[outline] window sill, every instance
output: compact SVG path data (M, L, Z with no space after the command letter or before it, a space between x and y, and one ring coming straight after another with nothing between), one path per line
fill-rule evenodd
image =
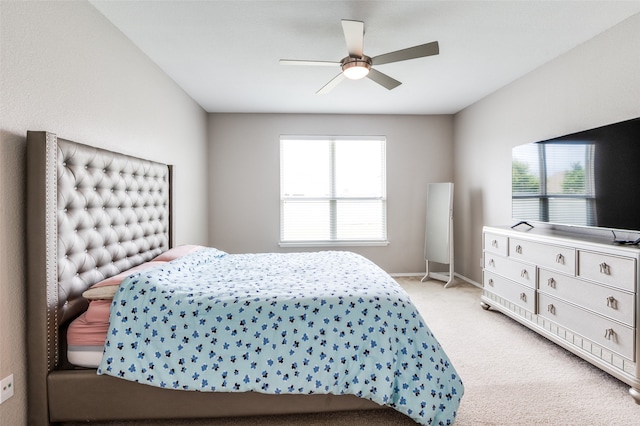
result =
M373 247L386 246L390 244L389 241L383 241L303 241L289 242L283 241L279 242L279 246L284 248L287 247L342 247L357 246L359 247L364 246Z

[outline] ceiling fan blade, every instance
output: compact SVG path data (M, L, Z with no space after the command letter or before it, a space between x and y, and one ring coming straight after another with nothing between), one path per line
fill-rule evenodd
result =
M282 59L278 62L282 65L292 65L315 66L337 66L342 64L340 62L330 61L321 61L299 60L294 60Z
M364 29L364 23L360 21L346 20L342 20L342 25L349 56L361 58L363 55Z
M439 54L439 46L437 41L408 48L384 54L376 56L371 59L373 65L378 65L396 62Z
M315 93L318 94L327 94L341 82L346 78L343 73L340 73Z
M398 86L402 83L392 78L387 75L376 70L371 68L367 76L368 78L381 85L389 90L391 90Z

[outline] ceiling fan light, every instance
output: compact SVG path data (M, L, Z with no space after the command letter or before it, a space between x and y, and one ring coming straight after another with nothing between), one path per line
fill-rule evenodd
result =
M370 69L370 65L367 61L361 60L355 60L350 62L344 63L342 67L343 74L348 78L353 80L357 80L363 78L368 74Z

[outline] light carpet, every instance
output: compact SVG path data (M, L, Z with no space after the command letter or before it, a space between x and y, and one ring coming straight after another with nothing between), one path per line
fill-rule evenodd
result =
M640 425L640 405L635 404L628 392L628 386L496 311L485 311L480 306L480 289L459 280L445 290L441 281L420 282L418 278L398 278L427 323L446 351L463 380L465 391L456 422L458 426L485 425ZM348 426L414 425L412 420L392 410L352 412L196 420L128 421L99 423L106 426L134 426L142 425L165 426L274 426L278 425L333 426ZM73 426L87 423L66 423Z

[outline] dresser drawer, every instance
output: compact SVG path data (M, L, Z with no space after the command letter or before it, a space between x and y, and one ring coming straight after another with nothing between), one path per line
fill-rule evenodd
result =
M534 312L535 306L535 290L529 287L518 284L501 276L485 271L483 274L483 283L484 289L501 297L531 312Z
M635 359L634 346L634 329L612 320L585 310L555 298L544 293L538 293L538 315L548 319L563 327L568 329L599 345L632 361Z
M566 247L534 242L515 238L511 238L509 244L509 256L515 259L522 259L540 266L559 271L567 274L574 275L575 273L576 256L575 249Z
M507 256L508 252L508 238L507 236L489 233L484 233L484 250L487 251L505 256Z
M538 269L538 287L539 291L580 306L633 327L635 323L635 295L612 288L596 284L543 269Z
M533 265L520 262L490 253L486 252L484 254L484 268L489 271L505 277L534 289L536 288L536 267Z
M636 282L636 260L632 258L628 258L608 255L586 251L580 251L578 254L578 276L587 279L602 283L626 290L631 292L635 292Z

